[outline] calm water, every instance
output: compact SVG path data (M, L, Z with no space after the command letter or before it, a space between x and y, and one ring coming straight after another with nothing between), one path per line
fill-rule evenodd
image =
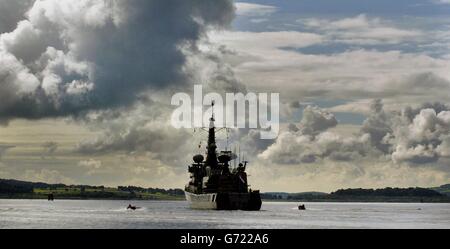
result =
M171 228L450 228L450 204L370 203L306 203L307 211L297 211L296 203L278 202L263 202L262 211L257 212L239 211L200 211L188 209L185 202L179 201L132 201L133 204L143 208L136 211L125 210L130 201L76 200L57 200L53 202L48 202L44 200L0 200L0 228L154 228L158 229Z

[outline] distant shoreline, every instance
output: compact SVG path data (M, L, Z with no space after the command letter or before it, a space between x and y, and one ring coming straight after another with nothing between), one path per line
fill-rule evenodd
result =
M63 200L84 200L89 201L93 200L112 201L185 201L185 199L183 198L174 198L172 199L168 198L166 199L162 198L158 199L137 199L139 198L134 199L130 199L110 198L75 198L77 197L70 198L66 198L68 197L60 198L56 197L55 196L54 201ZM14 197L0 196L0 200L46 200L47 202L47 197L19 197L21 196Z
M383 199L385 200L375 199L370 200L368 199L304 199L291 200L283 199L262 199L263 202L285 202L300 203L304 202L321 203L331 202L338 203L450 203L450 198L443 199L439 200L438 199L432 200L404 199L393 198L391 199ZM181 196L177 198L170 198L148 199L132 198L128 199L118 198L96 198L68 197L58 198L56 195L54 201L63 200L83 200L90 201L94 200L109 201L185 201L184 196ZM30 196L4 196L0 195L0 200L47 200L47 197L41 196L32 197Z
M180 189L145 188L134 186L126 186L110 187L100 186L78 185L52 184L0 179L0 199L19 199L40 200L47 199L51 195L57 200L121 200L126 201L149 200L172 201L181 201L185 200L184 191ZM340 189L332 193L314 192L289 193L285 192L269 192L261 193L262 200L266 202L341 202L355 203L357 202L366 203L450 203L450 183L439 187L431 188L397 188L369 189L355 188L357 189Z
M75 196L62 196L54 195L54 200L121 200L125 201L130 200L144 200L167 201L181 201L185 200L184 196L164 196L162 195L157 197L143 198L121 197L97 197ZM45 195L24 194L2 195L0 193L0 199L13 199L36 200L47 200L49 196Z
M336 199L332 199L310 200L283 200L263 199L263 202L287 202L300 203L304 202L321 203L321 202L326 203L450 203L450 199L444 200L425 201L415 200L400 200L396 199L388 200L354 200Z

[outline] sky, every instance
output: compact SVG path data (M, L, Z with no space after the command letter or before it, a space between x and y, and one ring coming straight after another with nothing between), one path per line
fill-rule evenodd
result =
M249 92L280 93L282 123L279 136L272 140L259 140L259 131L246 129L232 131L230 143L240 145L250 163L248 169L252 188L268 191L332 191L339 188L358 187L376 188L383 187L436 186L450 182L450 2L446 0L379 1L357 0L282 1L268 0L255 1L205 0L130 0L126 1L82 0L0 0L0 177L55 183L103 185L109 186L134 185L149 187L182 188L188 180L187 168L194 154L199 153L198 144L205 140L205 135L188 129L175 129L170 124L170 116L175 107L170 105L171 96L177 92L193 92L193 84L202 84L207 92ZM224 145L225 134L218 134L219 144Z

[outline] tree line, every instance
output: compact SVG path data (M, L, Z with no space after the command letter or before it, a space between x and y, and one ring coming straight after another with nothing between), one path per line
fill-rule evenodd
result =
M103 191L106 187L102 186L78 185L54 184L50 184L39 182L31 182L7 179L0 179L0 194L22 194L33 193L35 189L46 189L50 190L63 189L80 189L81 192L85 192L86 189L91 189ZM179 189L173 189L151 188L145 188L133 186L118 186L116 190L120 191L132 193L146 192L147 193L154 194L158 193L172 195L184 195L183 190Z

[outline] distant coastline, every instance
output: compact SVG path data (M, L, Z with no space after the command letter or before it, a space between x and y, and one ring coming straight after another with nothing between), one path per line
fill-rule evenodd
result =
M331 193L315 192L291 193L280 192L264 193L262 197L266 200L281 201L291 201L314 202L387 202L416 203L420 202L429 203L450 203L450 183L439 187L429 188L409 187L411 188L390 188L390 187L379 189L364 189L360 188L350 189L340 189Z
M184 191L180 189L145 188L133 186L122 186L114 187L79 185L53 184L0 179L0 199L47 199L49 194L53 194L56 199L115 200L184 200ZM431 188L394 188L372 189L341 189L331 193L313 192L294 193L280 192L272 192L262 193L262 197L264 201L282 201L305 202L401 202L450 203L450 183L439 187Z
M55 199L67 199L120 200L184 200L184 194L183 190L179 189L145 188L133 186L127 186L109 187L101 186L79 185L53 184L38 182L30 182L8 179L10 180L0 179L0 199L47 199L49 194L53 194Z

